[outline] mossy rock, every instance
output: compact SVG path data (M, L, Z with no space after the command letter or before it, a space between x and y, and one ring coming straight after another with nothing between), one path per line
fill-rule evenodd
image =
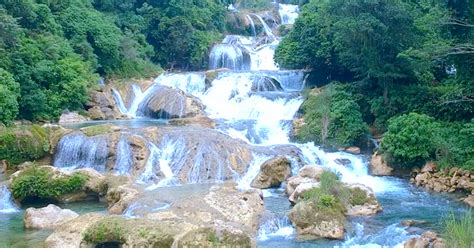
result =
M179 247L252 247L252 239L246 233L237 231L231 232L227 230L218 231L213 228L205 227L206 228L201 228L191 231L181 238Z
M118 217L107 217L95 223L86 229L83 233L83 240L92 245L108 243L116 243L130 247L171 247L174 241L174 237L179 231L179 229L168 226L166 224L154 222L144 219L126 219L116 216Z
M81 128L80 131L86 135L90 137L99 135L106 134L110 132L114 129L115 126L110 124L105 124L101 125L97 125Z
M0 160L5 159L11 164L19 164L26 161L30 161L40 159L46 156L50 148L48 137L48 130L38 125L22 125L17 127L5 128L0 129Z
M83 188L88 178L87 176L81 173L75 173L71 175L66 175L56 170L52 167L46 166L39 167L33 164L33 166L22 171L12 179L12 183L10 187L14 198L22 202L37 201L48 201L57 202L64 195L81 191Z

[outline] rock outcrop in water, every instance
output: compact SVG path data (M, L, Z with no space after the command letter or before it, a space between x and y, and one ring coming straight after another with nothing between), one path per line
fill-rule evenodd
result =
M286 179L290 177L291 173L291 162L285 157L278 157L265 161L260 167L260 171L256 178L252 181L251 186L255 188L266 189L266 188L279 187L281 183L285 181Z
M378 153L374 153L371 158L370 162L369 163L369 171L371 175L376 176L388 176L392 175L393 168L390 167L384 159L382 155Z
M25 228L30 229L56 229L63 224L79 216L80 215L73 211L66 209L62 209L55 205L51 204L46 207L40 208L27 208L24 217L24 224Z
M257 227L257 221L264 209L260 191L256 190L243 192L238 191L233 184L226 184L212 187L207 195L192 197L188 199L181 199L174 203L171 208L147 213L143 218L126 219L122 217L116 217L97 214L88 214L75 219L65 224L48 237L45 243L45 247L80 247L90 245L95 245L110 242L117 242L126 247L144 246L173 247L256 247L255 234Z
M425 187L427 189L432 190L436 192L454 192L458 191L467 193L468 195L463 201L470 206L474 206L474 175L469 170L465 170L460 168L454 168L442 170L438 170L436 165L432 162L428 162L421 170L414 170L415 175L409 180L417 186Z
M316 239L321 238L338 239L340 240L344 238L344 227L345 219L344 215L336 210L332 211L320 211L313 201L301 201L293 207L289 214L290 219L294 225L299 236L303 239Z
M182 91L178 89L174 89L170 87L158 85L159 86L152 86L154 89L150 95L140 103L138 111L144 116L160 119L169 119L189 117L193 117L199 115L204 115L203 111L204 107L202 103L196 98L186 94Z

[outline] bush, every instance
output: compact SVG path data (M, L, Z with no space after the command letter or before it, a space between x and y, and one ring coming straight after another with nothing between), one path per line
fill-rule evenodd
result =
M22 126L11 128L0 128L0 160L3 159L7 160L11 164L17 164L28 161L39 159L45 156L49 150L49 144L47 131L39 125L32 125L30 126Z
M437 124L435 123L433 118L423 114L412 113L393 118L389 120L388 130L384 135L381 147L387 161L395 165L408 166L408 167L420 164L433 157L436 147L436 136L435 134L438 130Z
M343 213L345 211L345 207L348 203L348 201L350 194L350 189L346 187L343 183L339 181L337 175L329 171L324 171L320 178L320 186L312 189L303 193L302 198L304 200L310 201L314 202L315 206L322 210L327 209L331 209L337 212Z
M440 124L441 128L438 134L438 142L436 150L436 160L438 165L442 168L457 166L474 172L474 142L472 142L472 137L474 137L474 119L470 123L454 123L444 122Z
M112 242L125 243L125 231L119 219L111 218L113 219L106 219L97 223L90 227L86 230L83 236L85 241L94 244L98 244L108 242Z
M474 243L474 217L472 212L469 211L462 215L458 218L452 213L445 219L444 224L444 229L443 236L446 240L447 247L451 247L455 248L460 247L473 247Z
M368 200L367 192L359 188L355 188L351 190L350 203L353 206L360 205L364 205Z
M311 140L324 145L334 146L338 147L354 145L361 143L367 133L368 129L362 118L359 105L353 100L353 96L344 89L342 85L334 84L330 84L320 92L309 96L303 104L302 109L304 114L303 117L306 123L297 134L297 138L303 141L309 141Z
M12 192L15 199L19 199L21 201L29 199L55 199L60 196L66 194L76 192L82 189L86 181L86 177L83 174L77 173L70 176L58 177L53 177L49 169L34 166L21 172L21 174L14 178L11 187Z

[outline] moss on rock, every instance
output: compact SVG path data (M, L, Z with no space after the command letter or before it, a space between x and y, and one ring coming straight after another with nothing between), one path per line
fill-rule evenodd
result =
M0 127L0 160L5 159L11 164L18 164L27 161L36 160L42 158L47 155L49 150L48 131L44 128L38 125L21 125L23 126L12 127L10 128Z
M87 181L87 176L78 172L71 175L55 175L50 168L52 167L39 167L35 165L26 169L13 178L11 188L14 198L20 201L39 200L54 200L56 201L63 195L80 191Z

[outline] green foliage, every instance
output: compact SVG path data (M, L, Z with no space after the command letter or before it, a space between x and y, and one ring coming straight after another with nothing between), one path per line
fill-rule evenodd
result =
M62 195L79 191L82 188L86 181L86 176L79 173L76 173L70 176L60 177L53 177L49 169L38 167L34 165L34 166L23 171L16 177L13 180L11 187L13 195L16 199L22 200L33 199L54 199Z
M444 221L444 228L443 237L446 241L447 247L457 248L458 247L472 247L474 244L474 236L472 235L474 232L474 215L472 211L468 211L460 216L456 216L455 214L451 213Z
M472 141L472 137L474 137L474 119L467 123L454 123L444 122L440 123L441 128L439 129L438 136L436 140L436 158L437 163L441 168L452 167L459 167L474 171L474 144Z
M74 111L83 109L88 97L87 90L97 85L99 75L109 78L135 78L155 76L161 71L160 63L168 67L178 67L182 69L198 69L206 66L208 50L221 36L225 27L225 5L219 0L192 1L119 1L111 0L89 1L36 1L26 0L24 1L5 1L0 6L0 123L9 124L17 117L35 121L56 120L64 110Z
M389 122L388 130L385 134L383 139L381 148L386 156L388 161L395 165L407 166L418 165L422 163L433 156L436 146L434 141L437 128L433 118L423 114L412 113L404 115L391 119Z
M359 205L363 205L368 202L368 198L367 193L365 190L359 188L355 188L351 190L350 203L350 204L354 206Z
M108 242L113 242L124 243L126 234L125 230L122 226L123 224L120 219L116 218L110 218L112 219L107 219L100 221L96 223L90 227L84 232L83 237L85 241L94 244L98 244Z
M19 110L18 99L20 95L20 85L16 82L11 74L3 69L0 68L0 123L11 124L18 114Z
M325 145L336 146L340 147L354 145L360 143L364 138L367 132L367 126L363 121L359 106L352 98L351 94L345 90L342 86L335 84L331 84L326 87L319 93L314 93L307 98L302 107L304 113L303 117L306 124L301 129L297 136L301 140L312 140Z
M303 193L302 198L304 200L311 201L320 209L330 209L342 213L345 211L345 206L349 204L350 190L343 183L339 181L337 175L332 172L328 171L324 171L320 178L320 183L319 187L312 188L312 189Z
M32 125L30 126L23 126L3 128L0 127L0 159L5 159L11 164L18 164L27 161L43 158L49 150L49 143L47 131L39 125Z

